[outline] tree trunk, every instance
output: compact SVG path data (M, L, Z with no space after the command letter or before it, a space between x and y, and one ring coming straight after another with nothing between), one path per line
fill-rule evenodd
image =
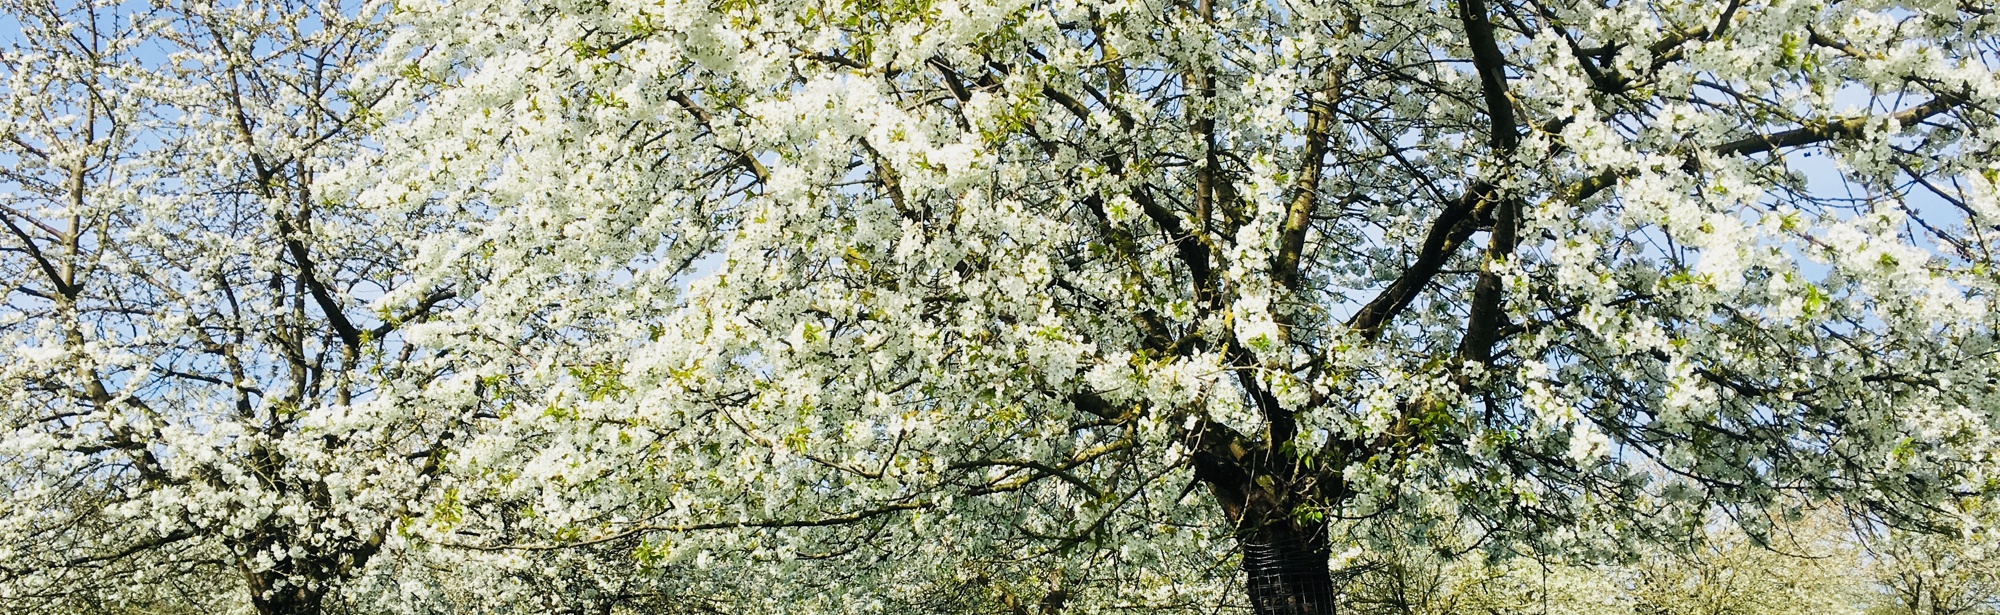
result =
M1226 516L1234 525L1254 615L1334 615L1336 594L1330 569L1329 531L1323 521L1301 519L1298 513L1305 503L1339 498L1322 496L1329 489L1311 477L1300 477L1294 466L1281 473L1260 473L1258 466L1273 466L1240 445L1222 449L1227 455L1200 450L1192 458L1196 479L1205 482Z
M324 589L301 585L294 579L286 579L281 576L267 573L249 573L248 578L252 604L259 615L321 615ZM287 583L284 587L274 588L279 583Z
M341 541L319 547L315 551L294 555L280 536L284 529L274 528L233 545L231 550L237 553L237 564L247 586L253 607L258 615L321 615L329 610L327 600L332 591L364 566L381 547L381 532L365 540ZM251 563L256 556L263 553L284 554L265 569L255 569ZM334 610L342 610L336 604Z
M306 555L277 559L269 569L257 570L250 563L254 553L284 552L282 542L261 539L248 548L240 547L238 565L248 589L253 607L258 615L320 615L325 612L325 601L330 590L341 576L340 557ZM365 562L365 555L359 559Z
M1303 527L1289 520L1273 520L1258 526L1245 526L1239 531L1238 542L1242 552L1242 567L1247 577L1248 592L1255 615L1332 615L1335 611L1335 593L1329 569L1329 551L1325 529L1315 524Z

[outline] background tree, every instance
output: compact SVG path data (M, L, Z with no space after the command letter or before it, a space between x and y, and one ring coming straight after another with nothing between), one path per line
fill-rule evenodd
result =
M441 320L456 350L509 367L492 394L515 405L459 456L469 500L505 502L570 541L643 535L653 557L782 571L841 570L841 591L774 586L774 601L858 603L900 591L901 570L949 570L984 557L1030 563L1088 580L1065 591L1101 608L1165 603L1200 590L1215 553L1237 553L1255 613L1330 613L1334 519L1379 519L1444 505L1498 545L1601 554L1702 528L1717 510L1757 537L1786 496L1836 497L1893 525L1937 530L1963 524L1993 489L1993 275L1985 236L1994 227L1996 15L1985 4L1920 1L1625 2L813 1L405 4L384 72L407 78L370 201L389 215L452 214L466 230L425 244L423 274L396 298L456 287L482 306Z
M1964 614L1973 615L2000 612L2000 562L1994 561L1993 548L1989 541L1976 537L1927 535L1893 530L1873 533L1867 542L1869 559L1867 570L1878 588L1877 602L1869 611L1870 615Z
M401 329L452 298L448 290L400 304L368 301L404 281L406 241L424 230L421 220L373 217L321 182L361 145L375 93L347 87L355 66L373 57L383 33L377 6L301 2L175 2L107 4L24 0L0 4L10 32L0 58L0 133L0 393L0 609L12 612L116 612L123 609L199 612L318 613L337 603L335 591L394 541L397 522L420 504L454 426L469 418L472 382L437 356L404 343Z
M1342 568L1342 612L1387 615L1466 613L1570 613L1600 615L1749 615L1791 613L1859 614L1897 612L1880 590L1895 582L1870 562L1885 562L1865 553L1862 540L1835 510L1806 504L1798 517L1777 522L1762 543L1726 525L1713 526L1687 543L1639 548L1616 560L1587 561L1544 553L1497 554L1466 549L1473 540L1447 533L1411 537L1388 548L1357 554Z

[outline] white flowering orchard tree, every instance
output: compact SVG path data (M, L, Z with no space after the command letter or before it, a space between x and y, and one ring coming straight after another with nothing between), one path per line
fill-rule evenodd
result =
M1236 601L1261 614L1330 613L1338 600L1330 572L1365 519L1422 514L1470 520L1485 543L1594 551L1694 529L1720 511L1756 535L1789 496L1834 497L1895 526L1960 529L1996 487L1993 269L2000 17L1991 3L1947 0L1690 2L1070 0L468 1L403 3L391 17L402 29L378 70L403 84L365 200L385 216L448 216L453 229L419 245L418 275L389 298L403 305L454 288L480 307L441 315L411 337L484 360L497 421L454 453L452 494L428 526L434 540L485 549L644 539L640 559L686 570L727 568L787 575L742 599L771 608L872 608L947 585L994 588L1016 612L1196 605L1234 553L1245 575Z
M473 386L431 354L400 343L399 327L450 301L450 291L399 304L368 302L402 279L403 237L421 230L413 220L368 217L317 180L354 151L376 95L344 89L353 67L371 58L382 37L378 9L288 1L105 4L12 0L0 4L10 37L0 55L0 298L0 611L60 613L112 609L316 613L330 594L394 540L393 525L420 498Z

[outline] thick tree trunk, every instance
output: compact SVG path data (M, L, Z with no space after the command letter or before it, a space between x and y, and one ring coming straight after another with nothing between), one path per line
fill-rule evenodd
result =
M1247 577L1247 586L1254 613L1258 615L1332 615L1335 611L1335 593L1329 569L1329 553L1326 532L1321 526L1301 527L1287 519L1241 530L1237 539L1242 550L1242 567Z
M333 590L363 567L381 547L380 533L367 540L340 542L298 555L291 555L290 545L281 538L283 529L269 529L231 547L238 554L237 564L249 591L252 604L258 615L321 615L329 610L328 597ZM254 558L265 553L286 555L271 563L270 567L261 569L251 564ZM332 610L341 611L336 604Z
M273 588L277 584L286 582L280 576L267 573L248 573L249 586L253 606L259 615L321 615L324 589L297 585L296 581L283 587Z
M358 553L348 550L349 555L307 555L280 559L267 569L257 569L249 563L255 553L281 552L284 543L268 540L253 543L256 547L242 549L238 564L249 591L252 604L258 615L320 615L326 611L326 601L330 591L350 568L341 565L349 556L364 564L373 551L371 544Z
M1308 477L1260 475L1240 460L1254 457L1241 453L1236 461L1215 454L1199 453L1194 458L1196 478L1206 483L1227 517L1235 525L1250 601L1255 615L1332 615L1336 610L1336 594L1330 569L1329 532L1324 522L1301 520L1296 513L1320 491Z

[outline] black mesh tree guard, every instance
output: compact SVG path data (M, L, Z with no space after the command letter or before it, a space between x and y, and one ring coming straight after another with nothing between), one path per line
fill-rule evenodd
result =
M1332 615L1335 611L1335 593L1329 569L1329 552L1324 531L1319 528L1298 528L1289 523L1280 523L1273 526L1251 529L1238 536L1253 612L1259 615Z

